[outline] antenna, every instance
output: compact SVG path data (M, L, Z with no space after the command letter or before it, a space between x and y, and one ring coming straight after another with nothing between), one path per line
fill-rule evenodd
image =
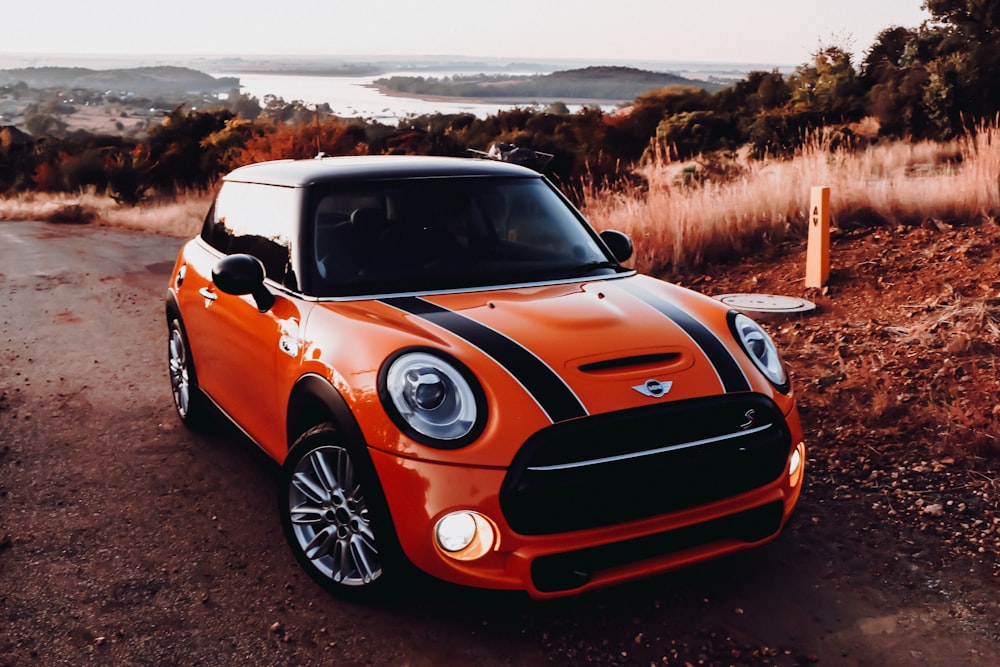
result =
M315 134L316 150L317 156L321 155L324 152L321 150L320 133L320 123L319 121L320 107L318 102L315 106Z

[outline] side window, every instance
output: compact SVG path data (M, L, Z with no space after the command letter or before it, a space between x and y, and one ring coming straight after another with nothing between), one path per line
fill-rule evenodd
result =
M240 191L245 189L245 184L225 182L220 189L205 221L202 234L203 239L210 245L225 254L233 254L231 248L234 236L239 234L239 220L242 216Z
M294 237L299 215L298 192L293 188L234 182L225 182L221 188L203 228L202 236L207 243L226 254L243 253L253 255L262 261L268 278L293 289L298 287L292 264Z

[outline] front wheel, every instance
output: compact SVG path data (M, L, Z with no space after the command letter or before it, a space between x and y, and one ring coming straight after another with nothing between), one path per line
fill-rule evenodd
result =
M207 402L199 389L193 364L190 355L186 335L179 319L171 316L168 325L168 367L174 406L179 417L189 427L195 429L204 427L208 421L209 411Z
M285 535L297 560L313 579L335 594L355 599L368 599L385 594L402 564L401 554L373 467L364 453L354 453L344 444L338 432L328 423L307 431L292 448L282 467L279 495L279 509Z

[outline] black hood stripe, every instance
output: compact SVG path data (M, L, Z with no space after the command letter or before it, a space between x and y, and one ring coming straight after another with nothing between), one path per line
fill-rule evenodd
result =
M495 330L465 316L417 297L392 297L381 299L383 303L421 318L453 333L481 350L496 361L522 385L554 423L588 415L580 400L560 376L540 359L520 344Z
M726 393L751 391L750 383L739 364L725 345L710 329L687 312L666 298L642 287L633 280L626 280L616 283L627 292L663 314L681 328L703 352L715 370Z

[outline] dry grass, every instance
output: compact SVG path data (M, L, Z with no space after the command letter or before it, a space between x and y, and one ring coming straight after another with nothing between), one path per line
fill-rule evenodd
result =
M583 208L597 227L621 229L636 241L636 268L651 274L681 270L741 253L752 259L715 273L712 284L718 293L757 291L761 277L769 287L797 285L802 267L769 260L767 249L783 238L804 235L810 187L819 184L831 186L834 224L845 230L838 248L842 270L832 296L822 296L828 312L815 314L814 324L782 327L776 334L804 389L801 405L818 441L919 444L923 452L1000 456L1000 367L1000 284L995 270L1000 228L995 223L973 227L956 224L994 218L1000 210L1000 129L992 128L951 143L903 142L879 144L854 153L832 148L831 142L819 136L791 160L738 161L737 178L684 185L691 164L677 164L661 158L644 169L648 188L592 189ZM193 193L132 208L120 207L108 198L87 193L75 196L26 195L0 201L0 218L99 223L188 238L198 232L211 195ZM883 226L887 229L869 235L862 227Z
M970 222L1000 215L1000 128L988 127L973 135L947 143L898 141L873 145L862 151L834 148L832 134L817 134L793 159L753 161L737 156L726 168L737 176L724 180L707 179L685 184L685 176L699 169L699 161L677 164L662 156L640 170L648 186L593 187L586 193L582 208L597 228L616 228L631 235L636 245L635 267L642 271L657 274L675 272L765 249L784 238L804 235L811 186L830 185L833 225L844 229L883 225L915 225L928 220ZM92 222L183 237L197 233L211 197L202 193L185 193L174 199L152 201L134 208L120 206L107 197L86 193L77 195L25 195L0 200L0 219L37 219L58 222Z
M738 176L724 182L710 180L686 185L684 177L696 169L699 162L676 164L661 156L641 171L649 187L593 188L587 194L582 208L598 228L615 228L630 234L636 243L635 268L655 274L688 269L762 248L789 236L804 236L811 186L831 186L832 225L843 229L882 225L915 225L926 221L971 222L996 216L1000 210L1000 129L992 127L949 143L899 141L872 145L862 151L833 148L832 135L817 135L790 160L751 161L737 156L733 165Z
M626 230L636 243L635 267L644 272L688 279L692 268L710 275L716 293L759 291L758 277L770 287L795 292L804 268L795 261L772 262L770 250L783 238L801 239L805 235L811 186L830 185L833 224L843 230L837 248L841 270L826 297L818 294L824 312L779 332L780 343L804 387L801 404L819 442L867 443L894 452L901 442L923 455L995 458L1000 452L997 352L1000 348L1000 287L994 263L1000 205L1000 128L986 128L954 142L897 142L876 144L857 152L837 149L825 137L817 137L792 159L757 162L736 159L737 176L724 182L690 179L692 163L676 164L661 158L645 169L648 188L590 191L583 209L597 227ZM719 272L704 264L740 255L748 258Z
M119 205L109 197L89 192L79 194L39 194L29 193L0 200L0 219L13 220L38 220L57 223L72 224L95 223L113 227L134 229L183 238L195 235L200 229L211 200L211 194L201 193L184 193L175 198L153 200L134 207Z

